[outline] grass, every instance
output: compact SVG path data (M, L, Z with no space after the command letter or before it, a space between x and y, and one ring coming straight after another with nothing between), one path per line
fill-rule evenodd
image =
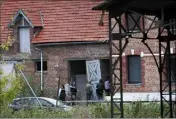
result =
M87 106L86 105L78 106L78 105L73 107L73 110L67 112L63 111L50 110L44 109L23 110L14 112L6 106L2 107L1 109L3 108L0 113L0 118L110 118L110 105L106 104L102 104L98 103L100 104L91 104ZM153 102L148 103L136 102L137 103L124 104L124 117L127 118L156 118L160 117L160 107L159 103Z

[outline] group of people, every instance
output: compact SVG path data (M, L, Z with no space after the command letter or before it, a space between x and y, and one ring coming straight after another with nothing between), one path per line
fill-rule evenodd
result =
M107 96L111 95L110 94L110 88L109 77L105 77L107 78L103 81L104 80L100 79L98 84L96 86L96 93L98 97L99 100L102 100L103 98L104 90ZM93 88L90 80L86 85L86 94L87 100L91 100L91 98L93 94Z
M77 91L77 89L76 88L71 86L72 85L66 84L64 85L63 85L59 88L58 95L59 100L65 101L68 100L75 100L76 95Z
M68 84L65 84L61 86L58 91L58 99L64 101L74 100L76 99L76 95L78 91L77 91L76 87L72 87L72 86ZM107 76L105 80L100 79L99 81L100 82L96 84L96 94L99 100L103 100L104 93L105 91L106 96L109 96L110 94L110 88L109 77ZM94 99L92 98L93 94L93 87L91 81L89 81L86 85L86 99L89 100Z

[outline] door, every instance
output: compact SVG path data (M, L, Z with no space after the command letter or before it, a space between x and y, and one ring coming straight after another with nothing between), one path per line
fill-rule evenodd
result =
M93 100L97 100L98 99L96 93L96 86L98 82L99 84L99 81L101 78L100 62L99 60L98 60L94 60L90 61L86 61L86 67L87 75L87 79L89 82L90 80L92 85L93 91L93 95L92 96Z
M86 75L78 75L80 74L76 75L76 85L78 92L79 90L78 94L79 92L78 96L80 100L85 100L86 98L85 88L86 86L87 81L86 80Z

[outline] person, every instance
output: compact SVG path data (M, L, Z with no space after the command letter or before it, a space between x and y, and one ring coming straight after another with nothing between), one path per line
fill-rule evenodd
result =
M109 96L110 96L110 87L109 80L109 76L107 76L104 83L106 95Z
M86 86L86 99L89 100L91 99L92 93L92 88L91 81L87 83Z
M59 99L63 101L65 101L66 94L65 93L64 85L62 85L62 86L59 90Z
M64 86L65 88L66 100L67 101L71 101L71 89L69 84L67 82Z
M77 90L76 87L70 86L71 92L71 99L74 100L76 99Z
M96 87L96 92L99 100L102 100L103 99L103 95L104 87L103 80L101 78L100 80Z

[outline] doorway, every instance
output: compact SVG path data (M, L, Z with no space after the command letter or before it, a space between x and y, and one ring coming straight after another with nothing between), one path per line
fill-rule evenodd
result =
M78 100L86 100L86 94L85 89L87 81L87 77L86 64L86 60L71 60L73 61L69 61L70 73L70 84L76 87L78 91L77 101ZM100 59L100 69L101 77L104 81L106 77L109 76L109 59Z
M76 87L78 91L77 95L77 99L81 100L85 100L86 98L85 88L86 86L87 81L86 70L86 61L84 60L76 60L72 61L69 61L70 67L70 75L71 81L70 79L70 84Z

